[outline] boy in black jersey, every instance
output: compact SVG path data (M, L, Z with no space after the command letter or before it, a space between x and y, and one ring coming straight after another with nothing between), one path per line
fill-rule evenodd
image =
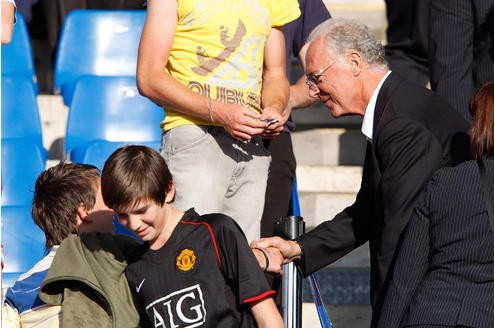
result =
M264 275L241 230L231 218L221 214L198 215L193 208L183 213L172 206L175 190L170 172L164 160L158 152L143 146L128 146L116 150L106 162L102 174L102 192L105 203L117 213L120 222L145 241L129 260L126 275L141 317L141 326L146 327L283 327L282 319L271 296L275 293L269 288Z

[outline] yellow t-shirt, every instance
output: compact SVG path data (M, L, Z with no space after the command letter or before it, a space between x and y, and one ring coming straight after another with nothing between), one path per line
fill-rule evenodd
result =
M272 27L280 27L300 16L298 0L178 0L178 24L171 51L165 71L192 90L219 102L242 104L261 113L261 93L264 46ZM211 123L174 111L173 108L164 107L166 115L161 127L166 130L185 124L211 125Z

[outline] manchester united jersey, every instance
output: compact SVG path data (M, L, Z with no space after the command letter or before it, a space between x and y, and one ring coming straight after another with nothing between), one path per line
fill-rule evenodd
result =
M126 275L137 306L140 312L143 327L254 327L255 323L250 311L250 303L269 297L275 292L270 290L265 278L240 228L230 217L220 214L199 215L191 208L185 214L174 230L168 241L159 250L152 250L147 243L143 244L130 260Z

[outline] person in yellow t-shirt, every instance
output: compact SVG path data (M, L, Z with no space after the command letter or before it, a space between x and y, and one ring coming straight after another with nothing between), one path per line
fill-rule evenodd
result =
M137 68L137 83L141 93L164 107L165 117L160 125L164 132L161 153L172 173L178 192L173 205L180 210L185 210L192 205L198 213L224 213L235 218L250 241L259 237L259 226L263 209L270 156L260 139L276 137L283 129L282 113L288 100L289 86L285 70L285 53L284 38L281 27L299 16L300 12L297 0L253 0L247 1L225 0L201 0L158 1L150 0L148 4L147 15L140 43Z

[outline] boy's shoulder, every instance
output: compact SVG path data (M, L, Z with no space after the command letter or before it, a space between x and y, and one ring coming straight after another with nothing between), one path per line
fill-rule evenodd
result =
M144 243L133 237L122 234L116 234L105 232L84 232L79 235L73 234L64 239L57 253L63 254L63 256L58 256L59 260L65 260L77 258L82 260L87 258L86 253L91 254L99 254L98 257L101 261L105 258L114 259L120 262L128 260ZM96 252L102 250L105 252Z
M209 225L215 231L224 231L241 230L239 226L235 220L229 216L221 213L212 213L200 215L193 210L195 209L191 209L186 211L184 216L182 220L184 222L197 223L199 224L204 223Z

